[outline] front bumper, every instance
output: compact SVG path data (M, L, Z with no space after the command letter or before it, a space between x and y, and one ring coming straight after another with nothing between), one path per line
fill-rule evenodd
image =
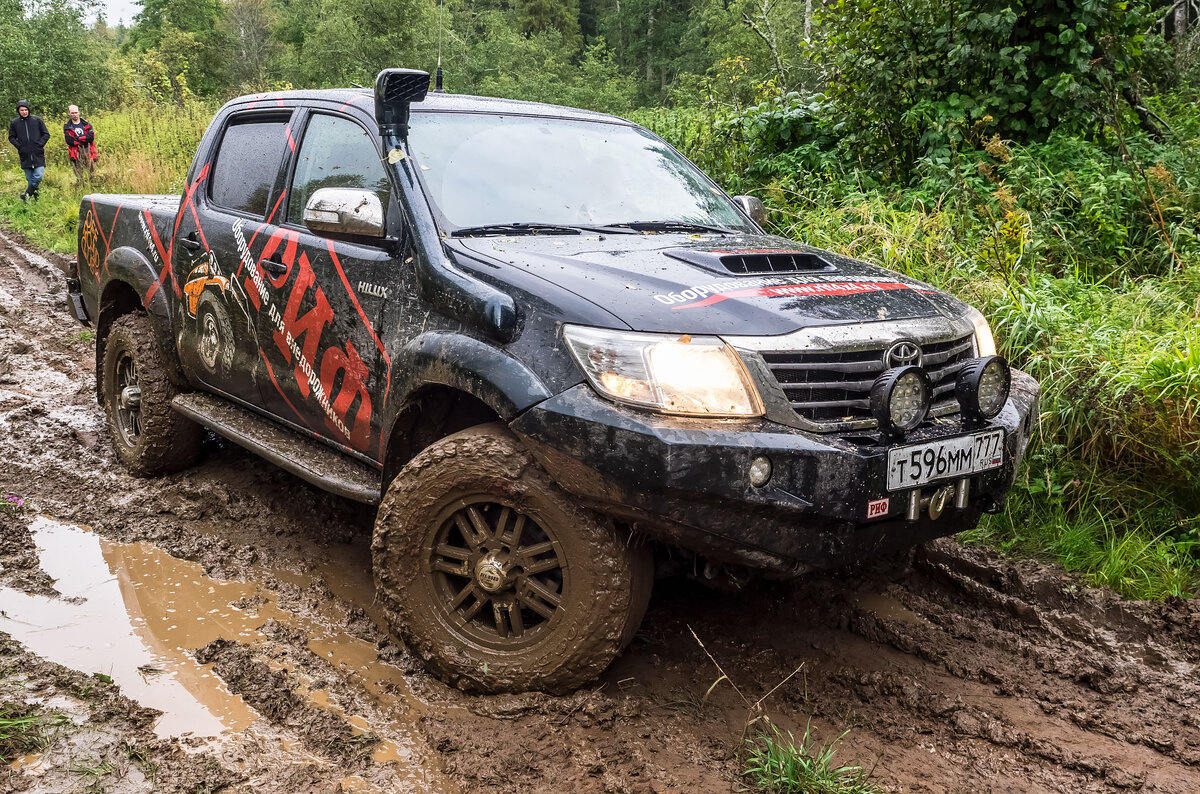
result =
M786 576L894 551L975 526L982 512L1001 509L1037 420L1038 385L1029 375L1013 370L1010 400L986 428L1005 429L1005 453L1003 466L971 476L967 502L959 508L950 503L940 517L932 520L924 509L914 521L908 518L909 493L887 490L886 467L888 445L877 433L818 434L764 420L717 420L668 417L619 406L596 395L587 385L576 386L523 413L510 426L559 485L592 508L631 524L645 534L723 562L739 564ZM956 415L936 420L910 434L903 445L967 433ZM760 455L771 459L773 475L764 487L754 487L748 479L751 462ZM926 494L945 483L926 485Z

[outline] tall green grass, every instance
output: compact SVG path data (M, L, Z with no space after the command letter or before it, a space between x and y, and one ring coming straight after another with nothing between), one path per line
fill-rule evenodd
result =
M872 781L870 774L859 765L840 765L835 761L836 741L821 745L813 738L808 726L798 742L791 732L783 732L775 725L768 723L771 730L748 742L749 752L743 767L744 775L755 790L769 794L881 794L882 789Z
M25 178L14 149L6 144L0 150L0 214L7 223L39 246L62 253L74 253L80 199L88 192L157 194L182 192L192 156L216 108L199 104L177 107L150 106L114 112L100 112L88 118L96 130L99 157L94 174L77 181L61 135L61 119L45 119L52 136L46 148L47 166L38 201L23 205L17 196L25 189Z

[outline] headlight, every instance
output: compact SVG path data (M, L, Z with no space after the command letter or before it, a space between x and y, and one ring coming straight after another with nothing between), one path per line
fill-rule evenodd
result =
M974 332L977 349L977 357L984 357L996 355L996 346L988 322L979 311L973 308L969 308L967 317L971 320L974 326Z
M737 353L719 338L681 336L623 332L568 325L562 330L565 341L593 387L605 396L618 401L677 415L725 417L749 417L762 415L763 408L757 392Z

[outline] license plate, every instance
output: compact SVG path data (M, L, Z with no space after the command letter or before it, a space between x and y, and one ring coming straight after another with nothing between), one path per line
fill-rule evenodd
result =
M888 480L887 487L889 491L915 488L934 481L959 478L999 467L1003 464L1004 430L998 429L972 435L962 436L890 449L888 455Z

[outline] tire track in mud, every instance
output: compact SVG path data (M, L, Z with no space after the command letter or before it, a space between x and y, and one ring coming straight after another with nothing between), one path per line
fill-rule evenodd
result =
M180 558L199 562L211 577L256 579L278 596L280 606L314 616L331 603L345 616L345 630L375 646L380 657L404 670L406 682L428 705L418 723L426 741L465 792L726 792L737 789L747 708L724 682L704 698L718 674L690 634L690 625L752 701L801 670L762 704L775 725L801 733L808 724L822 742L840 737L839 760L864 764L888 790L932 792L1052 791L1067 792L1200 792L1200 609L1195 601L1139 604L1084 587L1060 570L938 541L904 565L822 576L791 584L758 584L729 596L674 579L658 583L649 614L632 647L596 685L571 696L464 696L440 684L379 629L378 610L368 591L370 511L325 494L235 448L209 440L206 458L194 469L155 481L132 478L115 463L94 396L93 350L68 311L60 275L19 254L8 231L0 239L0 489L27 495L38 511L85 524L112 540L149 542ZM248 650L249 664L291 659L356 714L369 711L387 692L366 690L348 670L312 661L311 636L279 630L268 645ZM363 760L353 757L328 769L260 763L255 779L283 790L328 790ZM17 550L0 576L26 589L36 587L26 548ZM286 701L302 687L291 674L269 684L270 692ZM234 689L246 667L225 671Z

